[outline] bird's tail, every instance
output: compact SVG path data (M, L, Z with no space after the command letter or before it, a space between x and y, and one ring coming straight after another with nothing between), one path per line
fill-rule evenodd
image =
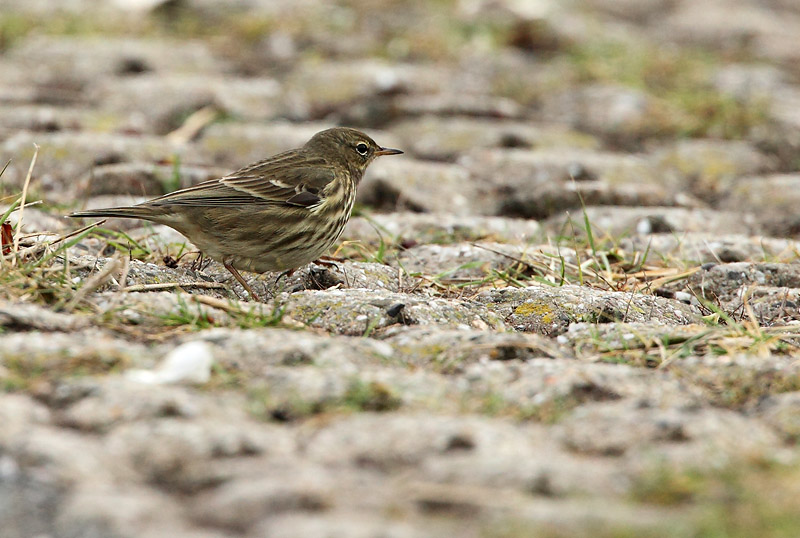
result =
M96 209L74 212L67 216L75 218L92 217L103 217L130 218L157 221L160 213L149 207L143 206L128 206L123 207Z

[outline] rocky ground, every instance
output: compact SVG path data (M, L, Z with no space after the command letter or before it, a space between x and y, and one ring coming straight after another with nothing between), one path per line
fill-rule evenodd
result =
M5 207L0 299L0 526L2 537L568 537L795 537L800 535L800 243L800 5L794 0L450 0L410 3L386 0L70 1L0 0L0 153ZM355 125L406 155L374 162L361 185L356 212L336 252L337 266L311 265L280 281L272 274L246 276L267 300L255 304L217 263L201 263L183 237L167 228L128 221L74 222L63 216L74 209L134 202L213 177L301 143L331 125ZM23 192L29 206L11 211Z

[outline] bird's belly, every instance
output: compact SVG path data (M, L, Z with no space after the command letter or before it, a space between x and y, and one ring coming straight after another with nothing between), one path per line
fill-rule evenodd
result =
M341 234L348 219L341 218L333 219L320 215L309 214L306 209L298 209L298 215L286 211L279 220L274 213L265 215L258 211L233 211L225 215L224 219L215 218L211 223L211 215L195 215L191 222L186 221L170 225L186 236L208 257L221 262L226 262L241 270L260 273L274 271L283 271L300 267L324 255Z

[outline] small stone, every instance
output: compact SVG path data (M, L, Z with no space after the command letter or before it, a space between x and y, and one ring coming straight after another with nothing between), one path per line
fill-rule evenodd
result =
M210 379L213 355L209 346L203 341L193 341L181 345L171 351L157 368L153 370L128 370L125 375L131 380L146 384L205 383Z

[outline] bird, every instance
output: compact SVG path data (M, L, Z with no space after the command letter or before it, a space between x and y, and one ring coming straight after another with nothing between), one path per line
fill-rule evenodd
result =
M142 219L171 227L189 239L204 255L221 263L244 288L252 299L258 301L258 296L238 271L261 273L275 271L291 271L320 258L338 239L351 215L358 186L368 166L379 156L403 154L402 150L382 147L362 131L346 127L334 127L316 133L303 146L283 152L244 167L226 176L205 181L135 205L73 212L68 217L108 217Z

